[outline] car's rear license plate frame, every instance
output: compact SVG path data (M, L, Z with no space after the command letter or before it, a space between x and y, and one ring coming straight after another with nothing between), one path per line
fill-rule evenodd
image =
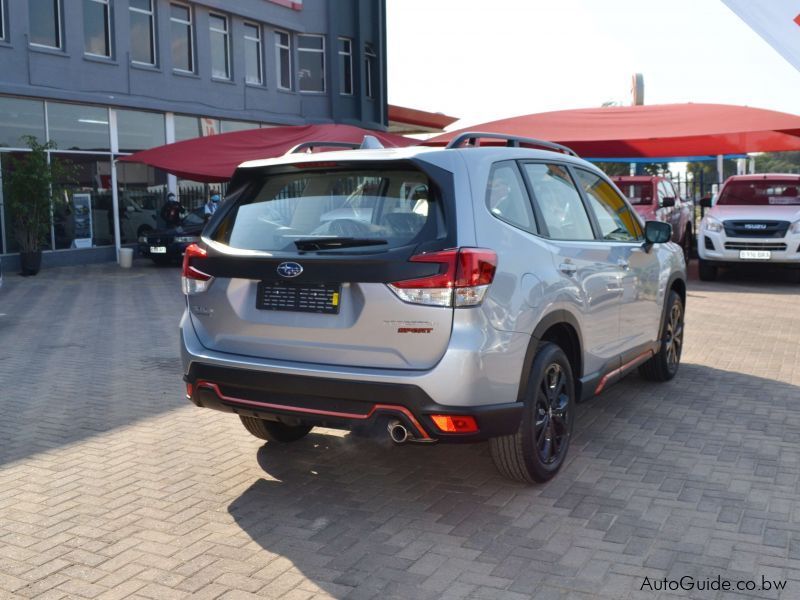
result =
M341 283L297 283L262 281L257 285L256 308L262 310L324 314L338 314L341 302Z

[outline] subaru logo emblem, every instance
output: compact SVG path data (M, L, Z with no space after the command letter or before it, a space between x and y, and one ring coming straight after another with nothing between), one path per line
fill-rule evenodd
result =
M277 273L281 276L287 278L293 278L299 276L303 271L303 267L299 264L295 262L284 262L279 264L277 268Z
M759 224L749 223L744 225L745 229L752 230L763 230L767 228L767 224Z

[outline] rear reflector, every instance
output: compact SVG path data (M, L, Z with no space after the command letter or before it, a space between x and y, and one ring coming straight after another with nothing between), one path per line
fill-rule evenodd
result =
M205 249L195 244L191 244L185 250L183 261L182 280L182 290L185 295L192 295L206 291L213 281L213 277L205 273L201 269L201 262L208 257Z
M475 306L480 304L493 280L497 264L497 256L494 251L480 248L456 248L437 252L417 255L410 258L410 262L422 262L439 263L441 267L439 273L426 277L390 283L389 287L402 300L409 303L448 307L452 306L459 307Z
M476 420L471 416L437 415L431 415L431 419L439 430L446 433L475 433L479 431Z

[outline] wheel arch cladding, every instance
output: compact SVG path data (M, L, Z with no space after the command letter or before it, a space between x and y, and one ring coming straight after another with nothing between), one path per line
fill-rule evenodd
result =
M517 400L522 401L525 395L533 362L541 342L551 342L561 347L568 359L573 372L574 383L577 391L579 387L580 378L583 374L582 355L583 345L577 318L566 310L557 310L542 318L533 333L526 354L521 375Z

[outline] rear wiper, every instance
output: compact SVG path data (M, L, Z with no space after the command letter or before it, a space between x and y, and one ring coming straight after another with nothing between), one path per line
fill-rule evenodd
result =
M364 246L369 246L384 245L388 243L388 240L369 238L339 237L322 237L318 238L311 238L296 240L293 242L299 250L306 251L334 249Z

